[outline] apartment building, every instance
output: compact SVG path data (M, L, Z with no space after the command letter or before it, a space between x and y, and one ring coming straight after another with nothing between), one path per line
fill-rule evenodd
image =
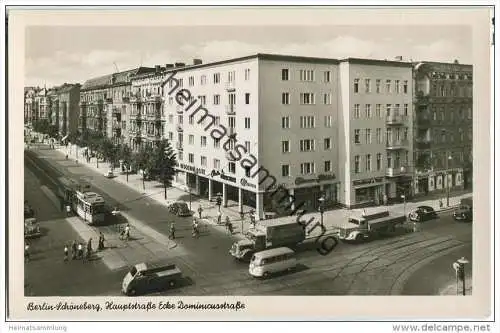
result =
M55 108L53 113L54 123L57 126L59 134L63 140L71 133L76 133L78 128L79 110L80 90L81 84L65 84L55 89L55 99L52 105Z
M414 64L415 95L415 134L414 138L416 169L414 183L414 190L416 194L424 194L431 192L472 187L472 142L473 138L472 127L472 107L473 69L472 65L459 64L456 60L454 63L423 62Z
M37 87L25 87L24 90L24 123L30 126L32 122L36 116L36 111L37 107L35 102L35 98L37 94L37 93L40 89Z
M293 206L295 202L304 202L302 208L317 208L319 196L325 196L326 204L337 203L337 171L337 97L338 85L337 60L259 54L250 56L207 64L195 59L193 66L180 63L157 67L155 73L135 76L132 81L133 96L131 100L132 108L131 134L135 136L134 145L143 142L150 144L163 135L173 143L178 159L176 182L191 187L193 191L209 198L220 194L224 205L230 200L255 207L259 218L264 218L264 211L270 211L284 204L273 194L279 186L288 190L288 197L294 201L284 203Z
M100 133L104 136L112 138L115 143L127 142L122 133L126 131L128 114L130 113L129 109L131 85L131 79L135 74L146 73L154 69L145 66L134 69L110 74L88 80L84 83L81 89L80 100L80 117L78 126L80 131L88 130Z
M339 68L340 91L339 96L339 166L341 181L339 196L340 202L347 207L355 207L386 202L392 199L411 194L413 165L412 143L412 63L400 61L387 61L349 58L340 61Z

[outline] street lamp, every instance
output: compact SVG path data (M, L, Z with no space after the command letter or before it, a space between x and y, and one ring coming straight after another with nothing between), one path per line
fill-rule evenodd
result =
M189 208L191 212L192 198L192 194L191 187L188 187L189 195Z
M324 196L321 196L318 200L320 203L319 207L319 211L321 215L321 225L323 228L324 224L324 218L323 220L324 213L324 209L323 204L325 200Z
M452 265L456 272L456 285L457 295L459 294L458 289L459 291L459 280L463 281L462 282L462 295L465 296L466 294L465 273L465 265L469 263L469 261L464 257L462 257L456 261Z
M404 195L401 195L401 199L402 198L404 202L403 201L404 205L404 210L405 222L407 222L406 207L406 195L402 194Z
M446 196L447 202L447 207L449 207L450 188L449 175L450 174L451 174L449 170L449 164L452 159L452 157L450 154L447 159L447 171L446 176L447 192L447 198Z

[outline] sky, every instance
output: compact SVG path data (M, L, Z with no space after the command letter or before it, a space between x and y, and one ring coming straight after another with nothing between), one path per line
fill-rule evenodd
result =
M433 26L426 25L414 26L336 26L308 26L299 25L295 26L178 26L152 27L46 26L30 26L26 28L25 51L25 86L52 86L67 83L83 83L88 79L141 66L154 67L154 65L178 62L191 63L193 58L200 58L205 63L258 53L267 53L330 58L358 57L376 59L393 59L397 56L403 56L404 60L453 62L456 58L460 63L472 64L472 31L470 26L449 25Z

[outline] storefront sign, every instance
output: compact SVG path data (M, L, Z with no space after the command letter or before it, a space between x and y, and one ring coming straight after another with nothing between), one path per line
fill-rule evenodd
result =
M223 176L224 172L222 170L220 171L213 169L210 174L211 177L220 176L222 174Z
M224 174L222 174L221 173L220 178L231 182L236 183L236 178L234 177L228 176Z
M178 167L187 171L188 171L192 172L196 174L200 174L204 175L205 173L205 169L200 168L196 168L196 167L185 164L179 164L178 162L177 167Z
M305 179L301 177L296 178L295 181L295 185L300 185L306 183L318 183L322 181L332 180L336 178L335 175L336 174L319 174L317 178L307 179Z
M378 178L365 179L359 180L355 180L351 183L353 183L353 186L356 186L368 184L373 184L383 182L384 178L382 177L376 177Z
M245 178L241 178L240 181L241 186L246 186L254 188L258 187L255 184L249 183L247 179Z

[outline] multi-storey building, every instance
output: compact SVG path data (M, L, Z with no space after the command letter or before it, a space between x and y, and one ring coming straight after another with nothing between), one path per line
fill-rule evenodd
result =
M36 111L37 107L36 108L35 98L37 94L37 93L40 89L37 87L25 87L24 92L24 123L30 126L33 120L36 115Z
M83 85L80 92L80 107L78 127L79 132L82 133L87 130L107 136L107 118L105 110L105 105L104 101L107 97L107 90L112 81L112 74L111 74L87 80Z
M149 72L154 69L146 67L140 67L135 69L111 74L97 78L87 80L82 87L80 97L80 118L78 127L81 133L85 129L100 133L104 136L111 138L117 143L124 141L123 133L126 129L127 123L127 115L131 113L127 109L129 102L131 83L131 78L137 74Z
M56 89L57 103L52 105L57 105L57 110L55 111L56 119L55 124L58 129L59 135L64 139L71 133L76 133L78 128L79 110L80 89L81 85L79 84L64 84Z
M45 87L38 91L34 98L35 106L34 111L34 115L33 120L45 120L49 121L49 116L51 105L51 99L49 94L49 90Z
M155 117L165 122L165 137L171 141L177 150L178 161L176 182L187 185L195 191L210 198L220 192L224 206L230 200L255 207L259 218L263 217L265 211L274 210L284 203L275 195L278 187L286 189L291 202L284 202L292 208L298 203L303 203L300 208L309 209L317 207L321 196L325 197L326 205L338 202L338 104L338 60L326 59L260 54L207 64L196 63L187 67L181 63L157 68L156 73L136 76L132 84L134 97L131 101L136 117L141 116L139 123L131 121L131 130L140 133L135 142L153 141L161 135L161 121L151 131L151 140L144 133L144 118L149 110L156 111ZM163 107L159 106L158 100L163 101ZM149 125L156 125L153 120Z
M348 207L370 204L379 204L411 193L412 171L413 160L412 145L412 64L407 62L358 59L349 58L340 62L339 121L339 154L341 181L340 201Z
M473 69L471 65L460 64L456 61L452 63L422 62L414 64L415 96L415 133L414 138L416 168L414 186L415 194L437 191L448 191L455 188L472 187L472 82Z

